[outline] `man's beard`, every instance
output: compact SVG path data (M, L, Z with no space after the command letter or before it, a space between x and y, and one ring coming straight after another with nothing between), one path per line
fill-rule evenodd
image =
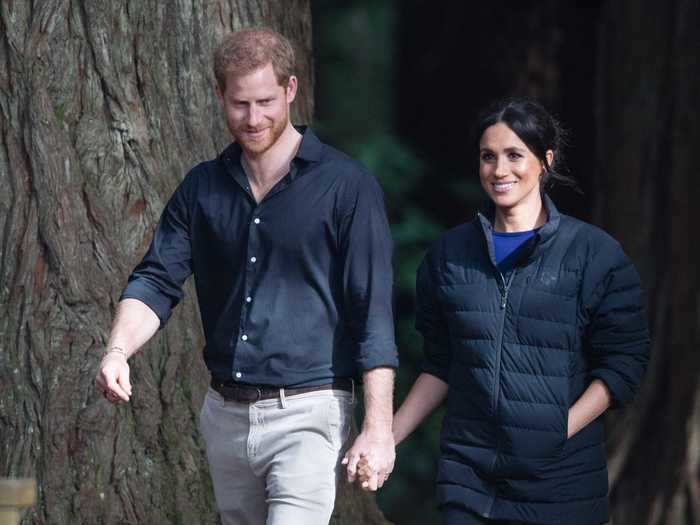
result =
M250 140L246 138L246 129L238 130L234 135L235 140L248 155L253 156L257 156L261 155L271 148L279 139L285 130L288 123L287 112L281 118L273 121L268 128L261 128L268 130L262 140Z

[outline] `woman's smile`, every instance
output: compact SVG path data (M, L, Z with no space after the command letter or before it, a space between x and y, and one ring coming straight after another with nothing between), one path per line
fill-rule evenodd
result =
M518 181L511 181L507 182L500 182L492 183L493 188L495 192L501 193L505 193L511 190L517 182Z

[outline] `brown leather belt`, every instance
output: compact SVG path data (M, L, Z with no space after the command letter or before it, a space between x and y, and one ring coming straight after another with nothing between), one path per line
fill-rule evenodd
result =
M281 389L284 388L284 397L317 391L328 390L343 390L349 392L353 392L353 383L351 379L347 378L339 378L331 383L313 386L286 388L288 387L275 387L267 385L251 385L233 382L233 381L222 382L214 379L211 380L211 387L219 393L227 401L233 401L243 403L253 403L260 400L279 398Z

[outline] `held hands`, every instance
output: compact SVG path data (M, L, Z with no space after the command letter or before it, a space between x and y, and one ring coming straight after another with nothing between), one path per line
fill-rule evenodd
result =
M102 391L106 399L114 404L124 401L129 401L131 394L131 386L129 378L129 367L125 352L110 349L105 354L100 365L96 380L96 385L98 389Z
M364 490L375 491L382 486L389 477L394 467L395 455L393 434L389 430L385 432L375 432L363 431L356 439L353 445L348 451L341 462L347 466L347 478L350 483L357 481Z
M362 454L356 468L356 479L363 489L374 490L379 487L378 482L378 475L373 478L375 471L370 463L369 459L366 455ZM376 487L373 489L370 487L372 486Z

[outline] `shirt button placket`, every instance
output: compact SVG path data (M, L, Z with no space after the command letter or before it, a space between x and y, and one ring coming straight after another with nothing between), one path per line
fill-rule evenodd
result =
M240 338L242 342L247 342L249 338L245 332L248 314L246 306L252 302L252 298L251 295L246 295L244 304L242 310L245 314L241 316L241 322L240 331L242 332ZM257 234L254 229L254 226L259 225L261 221L260 217L255 216L250 224L249 247L250 249L252 243L254 243L257 238ZM247 274L246 284L245 289L250 290L250 277L252 276L253 266L257 262L258 258L254 255L249 257L249 261L250 263ZM241 378L241 373L236 371L236 378Z
M260 218L256 216L253 220L252 222L254 225L258 225L262 222ZM254 264L258 261L256 256L252 256L249 261ZM248 295L245 300L246 303L250 303L252 300L252 296ZM252 230L251 232L251 236L254 236L255 234Z

